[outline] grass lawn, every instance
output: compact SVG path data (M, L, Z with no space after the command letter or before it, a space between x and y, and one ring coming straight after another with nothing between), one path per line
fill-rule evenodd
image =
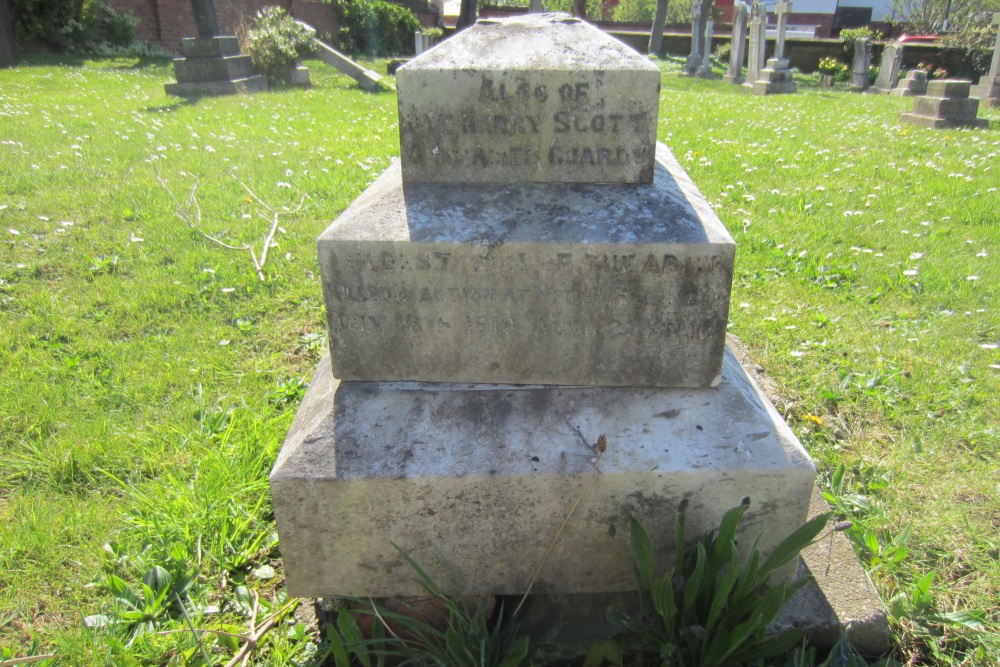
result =
M315 238L399 153L395 94L368 94L322 63L310 62L315 88L184 102L162 92L172 73L163 62L75 61L67 65L39 57L0 74L0 656L55 653L59 665L179 664L208 657L222 665L235 653L235 638L207 633L200 647L183 631L187 626L176 602L143 598L143 586L167 575L193 625L246 634L256 604L258 618L279 612L282 630L268 633L255 657L262 665L307 660L319 640L287 614L266 478L326 338ZM936 664L995 665L1000 651L1000 482L996 474L1000 435L1000 132L1000 110L981 110L990 130L926 131L897 123L913 101L804 86L797 96L753 97L722 83L683 79L665 65L658 136L669 145L735 236L738 246L730 328L781 386L781 411L814 456L839 513L855 522L850 533L893 615L900 657ZM207 238L259 248L273 221L254 196L279 214L279 227L260 281L247 251L228 250ZM201 208L201 232L179 217L171 191L183 207L193 191Z

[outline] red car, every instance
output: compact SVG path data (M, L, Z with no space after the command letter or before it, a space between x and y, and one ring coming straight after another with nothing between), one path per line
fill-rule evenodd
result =
M938 35L911 35L903 34L898 41L903 44L931 44L939 42L942 36Z

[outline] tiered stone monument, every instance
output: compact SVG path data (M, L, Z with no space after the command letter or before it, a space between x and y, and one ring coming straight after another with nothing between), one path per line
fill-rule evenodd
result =
M738 0L735 4L735 9L731 42L730 58L727 71L723 78L727 83L736 84L742 84L745 80L743 74L743 64L746 54L747 16L748 12L746 3Z
M759 534L765 553L804 521L816 472L808 455L724 343L735 250L732 238L667 147L656 142L660 74L655 65L591 25L563 14L531 14L509 19L482 20L397 71L401 157L320 236L318 249L332 352L319 367L270 477L289 592L297 596L361 595L378 597L420 595L421 588L393 543L416 559L447 592L455 594L522 594L565 516L599 461L600 468L543 569L535 590L552 593L625 591L633 587L627 518L643 520L661 555L670 556L678 505L685 500L691 538L716 526L725 511L750 497L741 543L746 550ZM594 444L605 434L608 448L598 460Z
M855 40L855 50L851 73L849 81L849 86L856 91L862 92L868 89L870 85L870 73L872 44L870 39L862 37Z
M758 80L765 64L766 54L766 26L767 18L765 6L760 0L753 0L750 11L751 21L746 82L742 85L752 88L754 83Z
M784 58L784 45L788 14L792 11L792 6L791 2L781 2L776 6L777 26L777 31L774 57L767 61L767 66L759 72L757 79L753 80L752 92L759 95L780 94L788 94L797 92L797 86L794 82L791 69L788 60Z
M870 92L874 92L882 94L888 94L897 86L902 64L904 47L901 43L895 42L885 46L882 53L878 76Z
M928 80L926 71L914 69L909 71L890 92L890 95L897 96L914 96L926 94Z
M977 117L979 100L970 96L971 81L941 79L928 82L926 96L915 97L913 113L901 113L901 121L927 128L980 127L988 127L988 120Z
M993 16L992 25L997 26L998 32L995 43L989 73L985 76L981 77L977 85L971 88L970 95L978 99L981 105L991 107L1000 105L1000 11Z
M213 0L191 0L198 37L183 39L182 44L184 58L174 59L174 69L177 82L164 85L167 94L185 97L203 95L219 95L243 92L256 92L267 89L267 78L262 75L255 75L250 56L240 54L239 40L234 36L222 36Z

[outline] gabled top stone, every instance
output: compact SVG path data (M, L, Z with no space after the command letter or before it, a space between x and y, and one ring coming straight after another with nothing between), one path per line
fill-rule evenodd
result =
M397 71L402 175L405 182L502 183L652 183L660 82L660 69L637 52L588 23L562 13L542 13L502 19L486 19L418 56Z

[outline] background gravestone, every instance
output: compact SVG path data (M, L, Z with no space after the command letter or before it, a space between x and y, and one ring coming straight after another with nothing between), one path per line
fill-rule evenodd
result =
M727 72L723 80L732 84L742 84L745 80L743 76L743 64L746 54L747 6L745 2L737 1L734 16L729 64Z
M855 42L855 50L852 68L849 83L850 87L857 91L862 91L867 90L870 84L871 48L871 41L867 38L858 38Z
M749 52L746 81L744 85L752 88L754 82L758 80L765 64L766 46L766 11L763 3L758 0L754 0L751 9L751 20Z
M530 14L477 24L403 66L397 73L402 160L377 179L320 237L318 251L332 354L322 362L269 476L290 594L298 596L359 595L376 597L418 595L423 592L393 543L417 560L444 591L454 594L523 594L580 484L594 472L597 436L608 439L599 470L539 576L537 590L552 593L593 593L634 589L626 526L632 514L644 522L658 553L670 554L679 503L686 502L688 531L695 535L717 526L722 514L749 495L752 504L740 527L744 557L757 535L765 554L806 519L816 469L798 441L725 344L735 245L731 236L667 147L655 141L660 73L656 66L591 25L562 14ZM406 152L408 145L472 156L445 182L428 182L428 168ZM654 155L649 181L635 181L631 162L602 163L600 148L607 159L625 147L632 156ZM636 119L611 132L609 115L633 108Z
M701 17L702 9L700 0L693 0L691 14L691 50L690 54L686 60L681 73L686 76L695 76L702 63L701 46L701 42L703 35L701 24Z
M997 27L997 34L995 42L989 71L986 76L981 77L977 85L971 88L970 95L978 99L983 106L1000 106L1000 11L993 16L992 25Z
M926 71L914 69L907 72L906 76L900 80L896 87L891 90L890 94L894 96L911 96L924 95L927 90L927 84L928 80Z
M776 6L777 24L777 33L774 57L767 62L767 67L760 71L757 79L753 81L752 88L753 93L766 95L795 93L797 89L788 61L784 56L784 48L787 17L792 9L792 4L788 2L781 2Z
M941 79L928 82L926 95L914 98L914 111L901 114L901 121L927 128L940 129L958 127L988 127L988 120L977 117L979 100L970 96L971 81Z
M897 42L885 46L882 53L880 64L879 72L873 88L875 92L887 94L896 87L898 82L904 53L903 45Z
M712 40L714 33L714 20L710 18L705 22L705 30L701 44L701 64L697 71L696 76L705 79L713 79L714 77L710 60L712 45Z

